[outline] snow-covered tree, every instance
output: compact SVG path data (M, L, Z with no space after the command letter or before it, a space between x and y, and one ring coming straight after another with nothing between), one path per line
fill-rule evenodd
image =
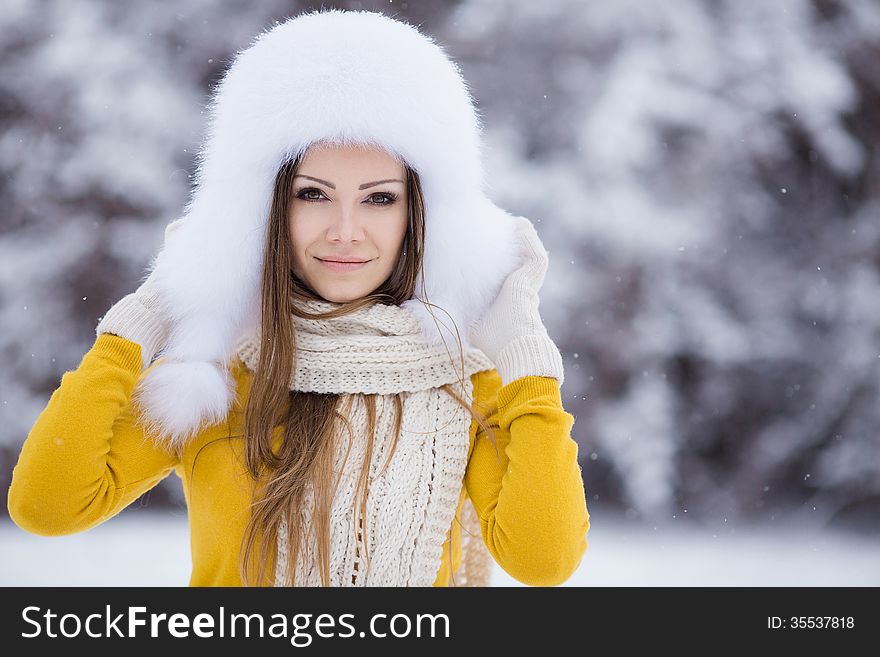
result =
M880 527L880 380L879 184L880 6L872 0L749 2L734 0L612 3L568 1L529 3L476 0L463 4L451 19L451 42L467 57L466 72L478 91L492 136L492 180L498 200L535 219L552 257L541 308L567 359L566 405L577 415L576 431L584 456L584 475L593 504L604 499L658 523L687 515L717 526L736 519L800 518L822 523L835 519Z

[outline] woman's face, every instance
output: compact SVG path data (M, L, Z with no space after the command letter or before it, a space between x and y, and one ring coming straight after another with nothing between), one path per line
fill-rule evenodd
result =
M312 146L306 153L293 180L293 194L289 208L288 221L294 273L327 301L340 303L362 298L377 289L391 274L400 252L408 223L405 172L403 164L381 149L320 144ZM340 261L355 260L355 264Z

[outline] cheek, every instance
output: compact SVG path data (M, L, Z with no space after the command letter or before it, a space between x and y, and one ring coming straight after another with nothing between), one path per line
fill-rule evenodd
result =
M383 244L386 251L392 253L395 257L400 249L406 234L408 218L405 208L402 213L396 217L392 227L389 228L383 236Z
M293 220L288 221L288 243L295 262L301 262L305 257L303 253L306 247L314 241L315 237L308 229L307 224Z
M288 245L290 257L290 269L300 277L305 277L307 269L306 258L305 254L303 253L305 246L309 244L300 233L292 228L289 231L289 238Z

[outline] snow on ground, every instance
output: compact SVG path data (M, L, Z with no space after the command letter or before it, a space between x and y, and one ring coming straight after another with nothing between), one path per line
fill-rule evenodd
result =
M861 538L847 534L788 529L778 531L740 527L713 534L703 530L674 527L645 527L613 519L592 516L588 548L579 569L565 585L569 586L880 586L880 538ZM42 537L28 534L10 522L0 522L0 585L51 586L63 585L110 586L187 586L191 566L186 519L159 513L125 513L85 533L62 537ZM496 566L492 582L499 586L515 586L519 584Z

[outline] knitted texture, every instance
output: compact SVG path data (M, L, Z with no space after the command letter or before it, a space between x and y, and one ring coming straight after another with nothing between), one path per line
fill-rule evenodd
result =
M161 303L161 296L155 282L155 275L152 271L136 290L117 301L100 320L96 328L96 336L107 333L123 337L141 345L142 369L147 368L159 350L165 346L169 336L169 323ZM182 220L178 219L165 226L164 237L166 242L171 234L180 228Z
M469 327L469 334L474 344L495 363L504 385L527 375L555 377L562 386L565 378L561 354L545 328L539 313L539 290L543 283L549 263L548 254L530 221L524 217L516 217L516 233L522 257L522 264L505 278L497 297L483 316Z
M460 517L462 530L461 535L461 544L462 560L459 568L454 575L454 580L449 586L462 587L478 587L487 586L491 578L491 568L492 562L482 535L480 523L476 510L469 499L462 505Z
M159 296L153 280L153 275L151 274L136 291L123 297L113 305L101 319L96 327L96 336L107 333L123 337L141 346L142 368L148 367L156 353L164 346L169 333L167 323L163 318L159 303Z
M456 517L470 447L471 414L438 386L449 383L470 403L473 393L470 375L494 366L478 348L464 354L464 372L456 346L430 345L421 335L418 321L407 308L376 304L342 317L315 321L294 316L297 343L296 362L289 389L342 395L341 409L352 426L351 433L338 421L334 470L338 477L331 509L330 548L330 586L432 586L441 562L443 544L454 522L461 522L468 539L460 573L455 573L456 585L485 586L488 582L490 556L481 537L479 522L472 508ZM295 586L322 586L312 519L313 487L308 484L300 513L305 535L297 557ZM376 395L376 430L370 465L365 527L359 525L357 482L366 454L367 429L366 394ZM289 586L287 524L282 522L278 530L275 586ZM240 341L236 350L244 365L255 371L259 356L259 337L254 334ZM403 411L400 437L390 462L385 466L393 438L396 393L402 393ZM311 312L328 310L336 305L323 301L296 301Z

